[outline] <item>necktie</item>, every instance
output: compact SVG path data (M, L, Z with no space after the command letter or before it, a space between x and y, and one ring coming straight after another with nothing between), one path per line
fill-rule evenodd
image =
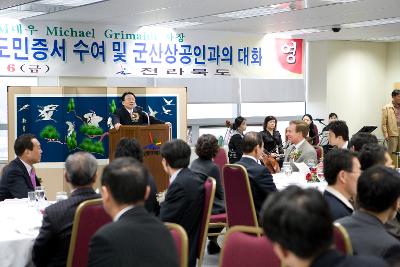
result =
M36 174L34 168L32 168L31 171L30 176L33 187L34 189L36 186Z

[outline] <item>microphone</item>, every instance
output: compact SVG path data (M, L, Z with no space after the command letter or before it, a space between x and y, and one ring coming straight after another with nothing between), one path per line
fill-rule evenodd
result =
M319 122L325 121L323 120L325 119L318 118L313 119Z

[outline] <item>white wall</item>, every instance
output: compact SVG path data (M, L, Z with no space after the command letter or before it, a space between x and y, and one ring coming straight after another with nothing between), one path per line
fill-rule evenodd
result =
M392 84L388 89L388 61L389 47L388 43L368 42L340 41L326 41L324 42L313 42L309 43L308 72L307 78L308 92L307 112L325 118L331 112L337 113L340 119L345 120L348 124L350 132L350 136L356 132L364 125L375 125L379 127L374 133L379 137L382 137L380 126L381 107L390 100L390 92L393 88ZM397 74L400 69L400 64L397 62Z

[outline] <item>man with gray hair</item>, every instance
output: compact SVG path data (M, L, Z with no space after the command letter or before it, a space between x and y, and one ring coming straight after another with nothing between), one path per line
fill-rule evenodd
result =
M81 202L91 199L102 197L94 191L92 187L96 180L97 172L97 163L96 159L92 154L85 152L78 152L67 157L65 164L65 171L64 176L66 181L71 187L71 195L69 199L63 200L47 207L45 210L42 225L38 236L35 241L33 249L33 260L36 266L66 266L66 264L70 242L73 221L76 209Z

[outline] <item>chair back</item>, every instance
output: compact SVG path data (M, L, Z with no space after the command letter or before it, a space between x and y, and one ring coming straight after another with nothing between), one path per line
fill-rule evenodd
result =
M281 263L278 257L273 250L272 243L266 236L262 235L262 229L257 227L239 226L235 226L229 229L225 237L223 246L220 258L219 267L240 267L244 266L271 267L281 267Z
M224 165L228 163L228 157L226 152L224 148L222 147L220 147L217 154L214 158L213 160L215 164L219 167L220 171L221 174L223 169Z
M352 255L353 253L352 245L347 231L342 225L338 223L334 223L334 242L337 250L341 252L346 255Z
M89 243L91 238L98 229L102 226L112 221L111 217L106 213L102 204L102 198L98 199L94 199L85 201L80 204L76 210L73 225L71 236L71 240L69 250L67 262L67 267L83 267L87 266L88 262L88 255Z
M313 146L316 151L318 163L324 156L324 152L322 146L316 145Z
M188 263L188 238L186 232L183 227L177 224L173 223L164 223L166 226L170 231L175 243L178 255L180 265L178 266L183 267L187 267Z
M209 177L205 182L204 185L204 198L203 211L200 230L199 240L198 249L199 247L198 254L198 266L201 266L203 257L204 256L205 246L207 239L209 224L211 214L214 200L216 187L216 183L214 178Z
M223 175L222 175L225 186L224 187L226 209L228 226L231 227L236 225L240 225L258 227L258 223L254 205L253 198L248 176L246 169L242 166L237 164L226 164L223 169Z

